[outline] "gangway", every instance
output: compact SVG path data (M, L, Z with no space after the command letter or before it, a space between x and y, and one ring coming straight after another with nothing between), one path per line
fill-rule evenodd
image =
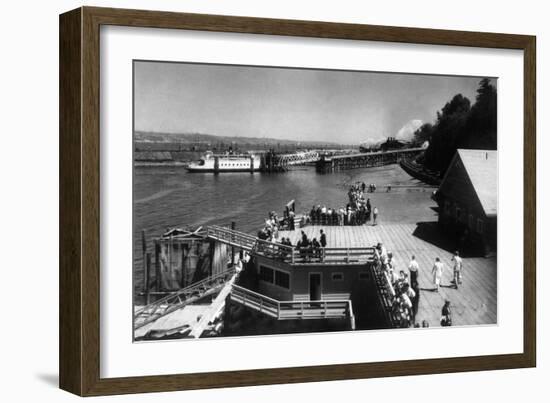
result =
M320 156L319 152L315 151L302 151L294 153L286 154L280 154L276 156L275 160L275 164L280 167L283 167L297 165L302 165L307 163L316 162L319 160Z
M214 294L221 289L228 281L232 280L236 273L235 267L216 275L211 276L173 293L150 304L137 311L134 318L134 331L163 317L196 301L209 295Z
M207 237L230 246L239 248L248 252L252 251L256 242L258 238L252 235L242 232L219 226L215 225L207 227Z

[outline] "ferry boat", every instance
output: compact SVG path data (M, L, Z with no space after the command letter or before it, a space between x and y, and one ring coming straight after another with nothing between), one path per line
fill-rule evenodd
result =
M189 172L212 172L216 173L221 172L252 172L260 170L260 159L258 156L251 154L238 154L230 152L223 154L215 154L211 152L207 152L199 161L190 163L186 168Z

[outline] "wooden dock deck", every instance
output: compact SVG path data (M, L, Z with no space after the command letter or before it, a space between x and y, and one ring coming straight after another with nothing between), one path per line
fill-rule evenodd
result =
M495 257L488 258L463 256L463 282L457 291L451 281L453 275L451 257L455 247L452 242L441 237L437 231L437 222L424 222L415 224L390 224L355 226L310 226L290 231L280 231L279 237L289 237L293 245L300 239L302 229L311 240L314 236L319 239L321 228L326 234L328 247L359 247L372 246L381 241L389 252L393 253L394 267L398 270L404 270L408 273L408 265L411 256L415 255L420 267L419 274L420 295L419 306L416 322L428 321L431 327L439 326L441 312L445 299L451 301L453 326L497 324L497 266ZM445 266L440 293L434 292L431 271L436 257L439 257Z

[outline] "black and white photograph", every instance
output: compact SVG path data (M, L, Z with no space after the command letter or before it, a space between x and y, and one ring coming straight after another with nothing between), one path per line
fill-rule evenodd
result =
M430 75L388 72L134 60L133 65L133 206L133 304L133 341L258 336L284 334L389 330L497 325L497 209L498 205L497 126L497 77Z

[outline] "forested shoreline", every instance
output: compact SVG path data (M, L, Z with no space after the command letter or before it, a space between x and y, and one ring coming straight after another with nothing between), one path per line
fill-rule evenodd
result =
M480 149L497 150L497 93L495 87L487 77L480 81L475 102L472 106L470 99L461 94L457 94L439 110L434 123L424 123L414 134L414 141L418 146L428 141L429 145L424 154L416 161L428 169L438 171L443 175L450 163L457 149L461 148L468 149Z

